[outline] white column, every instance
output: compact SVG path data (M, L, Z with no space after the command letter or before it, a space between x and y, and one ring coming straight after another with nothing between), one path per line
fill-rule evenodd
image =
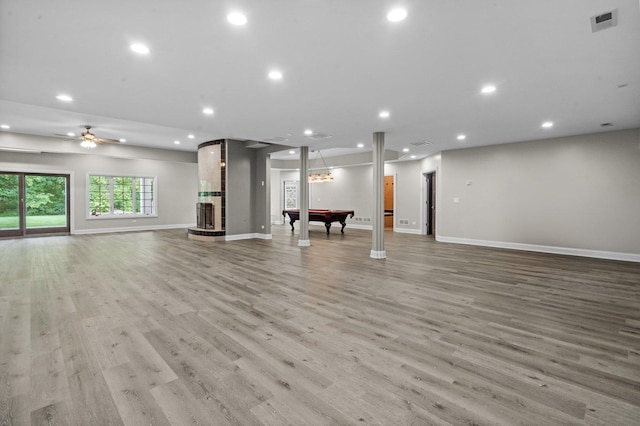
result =
M309 233L309 228L308 230L309 223L308 219L309 203L308 160L308 146L304 146L300 148L300 213L299 222L300 226L298 246L303 247L310 246Z
M373 206L372 241L372 247L370 257L376 259L382 259L386 258L386 252L384 248L384 132L374 132L373 137L373 196L374 202Z

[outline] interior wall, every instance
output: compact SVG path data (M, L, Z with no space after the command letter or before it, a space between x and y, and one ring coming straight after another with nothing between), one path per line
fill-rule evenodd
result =
M256 151L256 169L254 185L254 206L256 207L255 228L254 233L271 234L271 198L270 189L271 185L270 162L270 156L262 150Z
M195 224L195 207L197 200L197 171L196 156L181 152L176 152L174 157L171 151L126 147L119 151L113 148L109 151L123 156L117 157L103 155L102 145L90 153L85 150L80 153L72 152L43 152L39 154L0 151L0 170L9 171L52 173L63 173L71 175L71 233L85 233L177 227L187 227ZM88 214L88 199L87 178L88 174L127 175L148 176L157 177L157 217L115 218L104 219L90 218ZM33 148L39 146L55 151L58 147L58 139L14 134L8 135L2 134L0 142L0 146L6 146L7 141L22 148ZM127 158L133 151L144 154L145 158Z
M225 232L227 236L231 235L250 234L255 233L255 215L253 210L255 171L255 150L246 148L242 142L238 141L228 140L226 149L227 155L227 162L226 199L225 203L226 213L226 223Z
M385 175L395 175L395 188L396 194L394 210L394 230L400 232L419 233L422 221L420 215L421 179L421 163L416 161L385 163Z
M439 231L440 211L440 198L442 193L441 176L441 168L442 156L440 152L438 154L427 157L420 161L420 183L421 187L420 196L420 217L422 222L420 224L420 234L426 234L427 210L426 212L427 192L426 179L425 174L435 172L435 224L434 235L437 235Z
M335 168L331 170L335 181L310 184L310 208L325 209L347 209L355 211L355 218L346 220L350 227L356 226L370 229L373 212L373 167L369 164L347 167ZM422 220L420 218L420 204L416 199L420 197L421 185L421 164L417 161L385 163L385 175L395 175L396 198L394 207L395 223L394 229L414 233L419 233ZM272 223L282 223L282 186L284 180L299 180L299 172L274 169L271 176L272 180L272 206L271 211ZM408 221L408 224L397 224L400 218Z
M347 223L366 227L370 227L373 209L373 188L372 184L373 178L373 171L371 165L335 168L331 170L335 180L330 182L316 183L310 184L310 209L329 209L354 210L356 217L370 220L364 221L348 218Z
M438 236L471 241L510 243L623 253L640 254L640 153L638 129L620 131L442 152L441 195L439 203Z

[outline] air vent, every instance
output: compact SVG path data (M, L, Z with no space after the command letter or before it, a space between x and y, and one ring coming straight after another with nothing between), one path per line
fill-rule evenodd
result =
M331 138L332 136L333 135L329 135L320 133L315 133L307 137L314 140L319 140Z
M423 146L430 145L431 143L427 141L420 141L418 142L414 142L410 143L410 145L415 146Z
M267 143L260 142L256 141L248 140L244 142L245 147L248 148L253 148L253 149L266 147L270 145Z
M616 8L615 10L607 12L594 16L590 18L591 24L592 32L596 32L599 31L616 26L618 22L618 11Z
M613 123L609 122L605 123L601 123L600 125L602 128L611 127L613 126Z
M264 142L271 143L275 143L284 142L288 141L288 139L284 137L283 137L273 136L275 137L271 137L267 138L261 140Z

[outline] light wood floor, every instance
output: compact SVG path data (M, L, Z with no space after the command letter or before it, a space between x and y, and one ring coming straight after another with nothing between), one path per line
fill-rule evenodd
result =
M388 260L370 260L370 232L347 228L343 237L335 228L328 239L323 227L311 227L311 247L299 248L287 225L273 227L274 239L215 243L191 242L182 230L0 241L0 425L326 425L519 425L640 425L640 264L627 263L445 244L423 236L385 233Z

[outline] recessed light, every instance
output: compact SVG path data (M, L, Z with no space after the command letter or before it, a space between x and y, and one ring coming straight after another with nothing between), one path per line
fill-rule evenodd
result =
M57 99L61 101L67 102L71 102L73 99L68 95L64 94L60 94L56 96Z
M496 86L492 85L487 85L483 87L482 87L481 91L483 94L487 94L494 93L496 90Z
M122 143L126 143L126 139L122 138L118 140L120 141L118 142Z
M466 135L462 134L460 134L457 136L457 140L464 140L466 139Z
M187 137L190 139L194 139L196 137L192 134L189 134Z
M283 74L279 71L277 70L273 70L269 72L268 77L273 80L280 80L283 78Z
M67 136L72 137L76 136L74 135L76 134L72 132L68 132L67 135Z
M1 126L0 124L0 128L5 129L5 130L10 129L10 126L6 124L2 124Z
M214 114L214 110L212 108L208 107L207 107L203 109L202 112L207 115L212 115Z
M387 111L382 111L379 113L379 117L382 118L388 118L390 115L391 114Z
M406 9L401 8L397 8L390 11L389 11L387 15L387 19L392 22L398 22L403 20L407 17L407 13Z
M410 151L410 149L408 148L403 148L402 151L405 152L405 153Z
M130 45L130 49L134 52L136 53L145 55L150 53L150 49L146 45L139 43L135 43Z
M312 135L313 133L314 132L310 129L306 129L305 131L304 129L304 134L308 136Z
M364 146L364 144L362 143L358 143L357 146L359 148L363 148Z
M544 128L549 128L553 127L554 123L550 121L547 121L541 124L543 125L540 125Z
M289 153L290 154L294 154L297 153L293 150L290 150Z
M416 155L411 155L410 157L411 159L415 159L416 157Z
M239 12L232 12L227 15L227 21L232 24L237 26L241 26L246 24L247 23L247 19L245 15Z
M180 141L179 140L175 140L174 143L174 144L179 145L180 143Z

